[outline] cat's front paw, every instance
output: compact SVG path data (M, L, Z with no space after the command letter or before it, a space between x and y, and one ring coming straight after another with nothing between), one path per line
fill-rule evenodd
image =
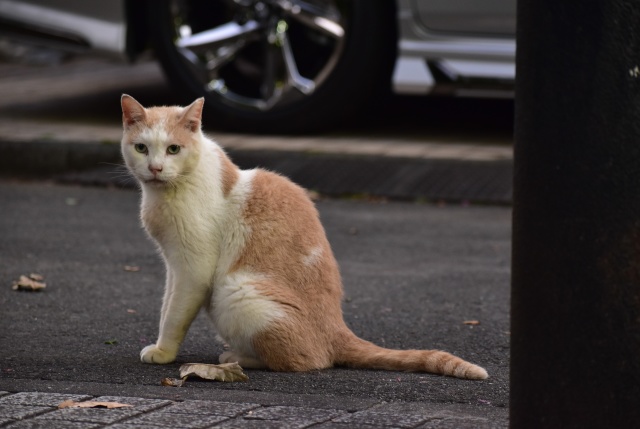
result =
M174 361L176 357L176 353L172 353L161 349L155 344L144 347L140 353L140 357L142 362L146 363L159 364L165 364L170 363Z

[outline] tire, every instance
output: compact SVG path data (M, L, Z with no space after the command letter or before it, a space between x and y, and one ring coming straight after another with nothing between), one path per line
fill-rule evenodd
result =
M153 2L149 10L149 27L156 54L169 80L184 96L185 102L205 96L205 120L213 127L245 132L298 133L325 131L350 118L389 90L397 40L395 6L392 0L164 0Z

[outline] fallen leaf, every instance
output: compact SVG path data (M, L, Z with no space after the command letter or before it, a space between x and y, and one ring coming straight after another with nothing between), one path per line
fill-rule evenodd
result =
M107 340L103 343L105 344L110 345L116 345L118 344L118 340L114 339L109 339L111 340Z
M178 379L172 378L165 378L161 380L161 384L164 386L177 387L182 387L187 377L182 378Z
M479 325L480 323L479 321L475 320L467 320L469 321L464 321L463 324L473 326Z
M127 313L131 314L135 314L137 311L133 309L127 309Z
M212 364L203 364L191 363L183 364L180 368L180 377L184 379L189 376L194 375L204 379L210 380L227 382L244 381L248 381L248 376L242 372L242 369L236 361L232 363L228 363L216 365Z
M68 408L104 408L111 409L127 407L132 407L132 405L119 403L115 402L104 402L94 401L76 402L72 400L68 400L59 404L58 407L59 409Z
M125 265L124 268L125 271L130 272L136 272L140 271L140 267L139 266L135 266Z
M39 291L46 288L46 283L42 283L43 277L40 275L36 274L32 274L28 277L22 274L18 281L13 281L12 288L13 290L34 291Z

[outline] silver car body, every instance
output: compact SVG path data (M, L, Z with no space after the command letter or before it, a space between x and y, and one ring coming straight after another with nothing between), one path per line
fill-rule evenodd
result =
M430 94L443 83L456 95L469 95L510 96L515 76L515 0L397 0L398 50L392 81L393 91L402 94ZM85 48L119 55L125 57L128 50L127 26L124 1L91 2L84 0L0 0L0 17L28 25L37 33L55 35L58 45L66 41L78 50ZM477 81L483 81L486 85L472 85Z
M126 51L126 26L124 1L105 1L101 2L81 0L0 0L0 17L12 21L27 25L35 34L48 35L53 37L47 40L54 45L73 50L88 48L107 53L113 53L124 56Z
M490 89L456 86L457 95L510 95L509 84L515 80L515 0L430 0L398 0L398 13L399 29L398 52L393 77L393 88L396 93L429 94L438 82L434 74L435 69L455 83L461 81L488 80L505 83L503 92L498 85L487 85Z

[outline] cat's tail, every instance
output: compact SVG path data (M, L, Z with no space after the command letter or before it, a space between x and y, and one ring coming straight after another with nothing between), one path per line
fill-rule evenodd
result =
M358 337L349 330L342 335L336 347L335 365L358 368L421 372L425 372L450 376L466 379L480 380L488 378L488 374L486 370L446 352L435 350L395 350L383 348Z

